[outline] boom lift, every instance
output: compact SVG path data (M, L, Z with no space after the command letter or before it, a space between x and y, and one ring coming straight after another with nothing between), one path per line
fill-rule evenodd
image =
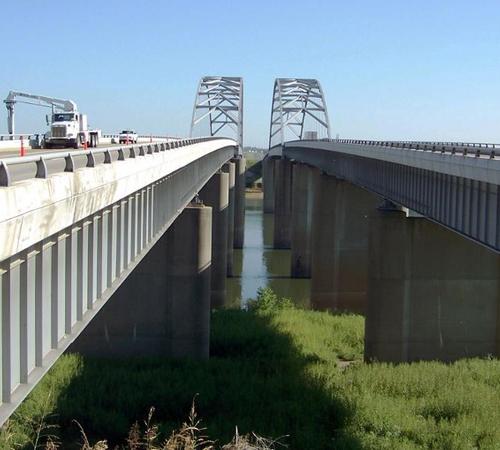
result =
M6 105L8 113L8 130L9 134L15 134L15 122L14 107L15 103L23 103L52 108L52 111L50 123L47 116L47 125L50 125L50 131L45 134L43 145L45 148L60 147L72 147L76 148L84 144L90 147L97 147L101 134L101 130L89 130L87 124L87 116L78 112L76 103L71 100L60 99L51 97L14 91L10 91L8 97L3 101ZM18 98L27 99L25 100L19 100Z

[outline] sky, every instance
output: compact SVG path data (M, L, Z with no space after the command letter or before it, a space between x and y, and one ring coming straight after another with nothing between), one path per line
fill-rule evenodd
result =
M455 1L283 0L225 1L217 0L97 1L71 2L32 0L15 0L1 4L0 39L3 48L0 63L0 98L6 98L9 89L75 100L80 111L88 114L90 125L111 133L129 127L143 133L188 136L196 88L200 78L207 75L241 76L244 80L244 145L267 146L273 84L276 77L318 78L326 95L333 135L344 138L465 141L472 142L500 142L500 0ZM17 132L45 131L45 109L24 105L16 105ZM7 133L7 113L3 105L0 110L0 133Z

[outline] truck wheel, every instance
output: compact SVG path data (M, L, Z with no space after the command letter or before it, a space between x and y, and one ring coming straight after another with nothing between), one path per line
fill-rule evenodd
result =
M45 149L50 149L52 148L50 143L46 142L44 142L43 147Z

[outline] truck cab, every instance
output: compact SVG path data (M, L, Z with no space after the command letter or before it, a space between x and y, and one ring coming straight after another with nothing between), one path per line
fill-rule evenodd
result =
M100 135L100 130L92 131L88 129L87 119L87 115L74 111L72 112L60 112L52 114L51 119L50 131L45 138L45 148L62 147L70 147L77 148L81 145L95 148L98 144Z
M82 129L81 122L83 118L82 115L76 112L63 112L61 113L54 113L52 116L52 122L50 130L50 143L54 146L62 145L65 146L75 146L78 140L79 134Z

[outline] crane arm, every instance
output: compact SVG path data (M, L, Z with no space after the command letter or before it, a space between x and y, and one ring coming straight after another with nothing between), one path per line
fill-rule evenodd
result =
M7 97L4 101L8 111L8 130L10 134L15 134L14 123L14 104L17 102L32 104L39 106L52 107L67 112L77 112L77 104L71 100L60 99L56 98L14 91L10 91ZM16 99L19 98L33 100L33 102L20 101Z
M17 98L19 97L37 101L39 106L53 106L64 111L71 112L76 111L77 107L76 103L71 100L59 99L57 98L31 94L22 92L10 91L8 96L4 101L7 105L15 103Z

